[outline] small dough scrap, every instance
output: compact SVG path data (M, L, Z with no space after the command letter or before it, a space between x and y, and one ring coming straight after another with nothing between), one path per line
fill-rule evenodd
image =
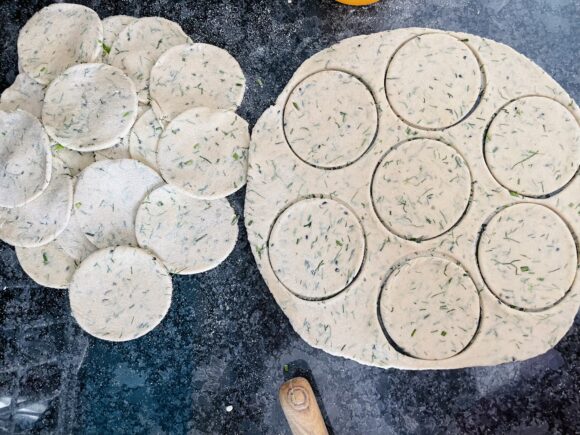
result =
M94 151L110 147L117 143L120 138L127 135L137 116L138 102L133 83L120 69L108 65L95 63L72 66L50 84L46 92L42 116L42 120L48 133L54 141L68 148L79 151Z
M109 63L123 70L133 80L139 96L139 100L143 102L149 102L149 80L152 67L160 56L173 46L190 43L190 39L178 24L169 20L159 17L147 17L138 19L122 30L111 48L108 58Z
M355 214L339 201L323 198L312 198L299 201L286 209L275 221L268 242L268 253L271 265L278 280L289 290L303 299L316 300L326 299L336 295L350 285L356 277L363 263L365 248L365 238L361 224Z
M153 255L142 249L124 246L102 249L92 254L82 262L73 276L69 288L69 298L73 316L84 331L100 339L119 342L139 338L152 330L162 321L169 309L173 292L171 277L164 266Z
M4 222L0 227L0 238L11 245L23 247L36 247L44 245L56 239L60 233L64 230L68 223L71 213L73 193L73 181L67 168L57 159L53 159L52 177L45 191L36 199L20 207L3 209L3 216Z
M182 112L195 107L207 107L213 109L236 110L241 103L244 95L246 83L244 75L238 62L225 50L209 44L198 43L180 45L167 50L157 61L151 71L150 93L152 101L152 107L159 118L164 122L170 121Z
M17 109L21 109L40 119L43 105L46 87L32 79L26 73L20 73L16 78L13 84L4 91L0 97L0 109L6 111L14 111Z
M570 289L577 273L578 263L577 249L572 234L560 217L549 208L538 204L519 203L503 209L494 216L485 228L479 241L478 254L479 266L483 277L490 290L503 302L518 309L535 311L547 308L558 302Z
M75 215L82 230L92 243L99 248L113 246L126 245L137 246L134 223L137 210L142 201L149 192L163 183L161 177L149 167L137 161L128 159L119 160L105 160L97 162L88 167L79 175L74 197Z
M77 175L86 167L95 162L95 154L92 152L80 152L69 149L59 144L51 144L51 150L53 157L58 158L70 172L73 177Z
M580 166L580 126L570 111L561 104L548 97L530 96L513 101L501 109L490 124L485 140L485 158L490 170L498 182L511 191L524 195L534 197L549 195L556 192L570 181Z
M319 72L307 77L292 90L285 105L283 118L285 135L291 148L300 159L314 166L329 169L335 169L351 164L363 155L372 144L377 128L378 117L376 104L370 91L358 78L341 71L328 70Z
M392 108L403 120L414 127L426 129L444 129L457 123L467 116L476 104L482 85L482 74L476 57L466 44L453 36L441 33L431 33L417 36L406 42L394 55L388 67L385 86L387 97Z
M19 207L37 198L46 190L51 178L52 164L52 158L49 139L39 120L27 112L20 110L13 112L6 112L0 111L0 207Z
M147 109L139 118L134 125L129 136L129 150L131 158L135 159L147 165L158 172L157 157L157 153L158 141L163 129L162 123L160 123L152 109Z
M454 148L442 142L429 139L418 139L402 143L387 153L378 166L374 174L372 185L373 205L382 223L392 232L409 240L420 241L436 237L446 232L458 222L468 206L471 190L471 176L465 160Z
M112 47L118 36L123 30L123 29L137 20L135 17L123 15L117 15L113 16L110 16L102 20L103 32L103 58L106 63L107 59Z
M55 242L67 255L79 263L85 259L88 255L97 250L97 247L91 243L85 235L78 222L75 211L77 207L73 206L72 213L68 224L61 234L58 237Z
M194 197L204 199L222 198L240 189L246 182L250 138L247 122L233 112L203 108L195 108L186 111L171 121L159 138L157 161L160 172L167 182L183 190Z
M451 357L459 353L470 343L478 328L480 313L479 295L474 283L462 267L446 259L431 257L420 257L407 261L396 269L388 278L380 300L380 312L383 324L391 339L407 354L420 359L439 360Z
M168 185L164 185L150 193L140 206L137 214L135 227L139 245L155 253L172 273L188 275L204 272L216 267L226 259L234 249L238 237L237 215L225 198L210 201L195 199Z
M28 21L20 31L17 44L19 64L24 72L39 83L47 85L65 70L74 64L96 62L101 56L102 50L101 45L103 38L103 27L100 19L96 12L89 8L81 5L64 3L50 5L40 10Z
M30 248L16 247L16 254L22 268L30 278L42 286L51 288L62 289L68 288L72 276L77 266L74 260L70 257L61 249L57 243L53 241L43 246Z

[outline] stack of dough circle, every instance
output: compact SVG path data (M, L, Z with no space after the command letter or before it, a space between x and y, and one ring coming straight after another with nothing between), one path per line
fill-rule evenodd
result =
M311 57L299 68L276 101L256 123L250 146L245 218L248 237L259 268L274 297L299 335L314 347L370 365L411 369L437 369L489 365L530 358L551 349L567 332L580 305L580 280L578 276L578 234L580 227L580 109L567 93L534 63L505 45L469 34L410 28L347 39Z

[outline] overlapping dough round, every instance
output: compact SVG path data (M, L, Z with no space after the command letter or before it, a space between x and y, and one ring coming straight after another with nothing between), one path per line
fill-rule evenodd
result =
M55 242L67 255L79 263L92 253L97 250L97 247L91 243L84 233L79 224L75 213L76 207L73 205L71 216L67 225L57 238Z
M103 32L103 58L106 63L107 59L113 45L119 35L125 27L137 20L137 18L124 15L116 15L107 17L102 20Z
M20 73L16 78L13 84L2 92L0 99L0 110L7 111L13 111L17 109L21 109L40 119L43 105L46 87L32 79L26 73Z
M157 157L158 141L163 129L162 123L160 123L152 109L147 109L139 118L135 123L129 135L129 150L131 157L149 166L155 170L158 170Z
M29 248L16 247L16 251L17 257L22 268L30 278L40 285L51 288L64 289L68 287L73 274L77 267L74 259L66 254L55 241L42 246Z
M92 152L81 152L69 149L59 144L51 144L51 150L53 157L59 159L69 171L72 176L76 176L86 167L95 162L95 154Z

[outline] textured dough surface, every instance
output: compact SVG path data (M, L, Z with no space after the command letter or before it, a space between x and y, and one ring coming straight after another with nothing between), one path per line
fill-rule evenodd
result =
M20 73L16 78L13 84L2 92L0 99L0 110L9 111L13 111L17 109L21 109L40 119L43 105L46 87L32 79L26 73Z
M86 167L95 162L95 154L92 152L81 152L69 149L59 144L52 144L51 147L52 156L59 159L69 171L72 176L76 176Z
M103 39L103 29L100 18L95 11L82 5L70 4L52 4L42 9L33 16L20 31L17 44L19 64L23 71L40 83L47 85L65 70L74 64L95 62L101 57L101 43Z
M314 347L370 365L411 369L444 369L496 364L530 358L551 349L571 326L580 305L577 248L570 243L570 232L577 239L580 229L580 177L576 175L554 194L528 199L498 183L484 158L486 133L496 114L511 102L534 94L548 98L564 106L578 124L580 110L567 93L539 67L507 46L474 35L416 28L409 28L347 39L311 57L297 70L272 107L266 110L253 129L246 191L245 222L252 251L269 289L299 335ZM341 202L358 218L365 236L365 257L356 278L343 290L331 297L309 300L290 291L272 263L268 245L277 221L289 207L314 196ZM455 150L463 159L471 177L471 193L465 211L454 225L451 216L460 212L445 213L450 229L429 239L417 238L426 227L432 235L441 231L438 223L411 230L421 216L431 218L431 206L421 207L422 213L407 216L413 221L406 226L408 238L399 237L382 222L373 202L373 176L381 162L386 162L390 153L415 140L429 139L449 145L449 159ZM302 83L323 71L341 71L359 80L374 98L378 115L376 136L357 160L349 159L337 169L326 169L300 158L289 142L285 110L293 106L291 98ZM402 330L398 345L390 338L378 306L392 269L416 257L448 260L465 273L465 285L471 281L477 292L480 314L475 334L462 324L445 325L446 335L432 337L416 332L410 341L414 326L398 322ZM548 291L541 286L530 306L542 308L522 310L502 301L491 286L505 287L498 271L485 280L476 255L481 233L501 210L508 211L522 202L552 209L536 218L527 212L530 224L523 229L518 240L533 258L543 255L546 265L557 263L565 272L558 280L542 282L558 288ZM435 33L458 48L446 54L444 44L432 45L423 58L430 58L423 71L408 73L410 80L423 75L426 88L435 107L430 111L425 105L425 119L435 120L419 129L409 122L418 120L396 114L387 97L392 80L384 80L397 51L415 37ZM418 167L423 160L411 153L404 158L412 162L407 175L427 177L425 182L442 187L441 198L449 196L444 210L464 201L468 183L452 195L453 184L445 185L445 163ZM427 83L430 74L451 69L471 71L478 82L457 95L456 83L448 83L455 94L453 100L434 83ZM302 121L318 118L318 107L342 108L336 97L359 98L337 89L325 94L322 86L311 98L319 103L311 108L303 107ZM396 194L406 189L404 173L390 167L384 174L398 182L383 180L382 194ZM512 266L504 277L522 290L530 272L537 272L541 264L523 264L516 277ZM303 260L312 254L308 245L285 260L295 264L286 277L305 276ZM546 128L553 145L578 128L576 123L562 122L564 116L558 120L559 130ZM342 158L344 152L360 155L360 149L357 143L326 152L325 159ZM549 173L530 158L525 174L539 180ZM500 225L496 232L497 253L507 250L510 243ZM463 66L456 53L474 56L484 68ZM423 98L405 99L415 109L423 104ZM435 319L406 316L403 321L428 322ZM438 108L447 106L453 102L455 109L442 115ZM506 151L506 162L518 162L516 155ZM315 128L308 137L327 137ZM459 172L466 170L453 167L449 180ZM577 157L570 157L568 163L578 164ZM572 155L578 150L568 141ZM461 71L463 83L471 80ZM509 136L500 143L509 146ZM298 220L292 226L301 231ZM331 246L322 254L331 255ZM439 54L428 56L432 48Z
M64 252L57 243L53 241L43 246L30 248L16 247L16 254L22 268L30 278L42 286L59 289L64 289L68 287L73 274L76 269L76 262Z
M103 58L104 62L107 62L108 56L114 43L125 27L134 22L138 18L124 15L116 15L114 16L110 16L102 20L103 32Z
M161 177L150 168L134 160L122 159L120 160L105 160L96 162L87 168L79 175L74 196L75 215L82 230L92 243L99 248L113 246L126 245L137 246L135 235L135 216L140 203L150 191L163 183Z
M209 44L197 43L180 45L167 50L157 61L151 71L151 80L150 91L153 109L159 118L164 122L168 122L184 111L196 107L206 107L214 109L235 110L241 104L245 90L245 77L237 61L225 50Z
M147 165L158 172L157 156L158 142L162 132L163 128L152 109L148 109L142 114L132 127L129 137L129 150L131 158L135 159Z
M50 84L46 92L42 116L42 120L48 133L53 140L68 148L79 151L92 151L112 147L120 138L127 135L137 116L138 102L134 86L129 78L119 69L108 65L95 63L72 66Z
M60 235L56 238L55 242L67 255L79 263L92 253L97 250L97 247L91 243L85 235L79 224L75 213L76 207L73 206L71 216L67 225Z
M160 172L167 182L198 198L207 199L222 198L238 190L246 183L247 165L247 158L250 139L247 122L233 112L203 108L195 108L186 111L171 121L159 138L157 161Z
M14 112L6 112L0 111L0 207L14 207L21 206L35 199L45 191L51 178L52 168L52 157L49 146L49 139L44 129L39 121L29 113L21 110Z
M238 233L237 216L226 199L218 199L210 201L192 198L169 185L165 185L151 192L139 207L135 223L137 239L140 246L156 254L166 266L170 272L180 274L191 274L200 273L215 268L229 256L236 244Z
M165 268L153 255L139 248L122 246L114 248L109 248L98 250L82 262L73 276L69 288L69 295L72 312L76 320L85 331L98 338L111 341L127 341L143 336L156 327L165 316L171 304L172 290L171 277Z

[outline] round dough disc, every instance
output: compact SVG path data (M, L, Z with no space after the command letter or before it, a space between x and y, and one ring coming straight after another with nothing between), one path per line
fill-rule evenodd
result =
M70 257L54 241L42 246L30 248L16 247L16 254L22 268L30 278L40 285L51 288L64 289L68 288L72 276L77 267L75 261Z
M520 203L503 209L494 216L484 230L479 241L478 254L479 266L483 277L488 287L500 300L509 305L524 310L540 310L551 306L558 302L569 290L575 278L578 265L577 249L572 235L567 226L558 215L545 206L527 203Z
M5 90L0 97L0 109L6 111L13 111L17 109L21 109L40 119L43 105L46 87L32 79L26 73L21 73L16 78L13 84Z
M329 70L316 73L306 78L293 89L285 105L283 118L285 135L291 148L300 159L314 166L329 169L339 168L351 164L364 154L373 142L377 128L377 108L372 94L360 80L345 72Z
M195 108L187 111L175 118L162 133L159 140L157 160L160 172L167 182L198 198L209 199L222 198L240 189L246 182L248 152L250 139L247 122L233 112L200 108Z
M192 198L169 185L165 185L151 192L138 209L136 220L136 232L139 245L155 253L172 273L183 274L191 274L200 273L215 268L228 257L235 247L238 235L237 216L225 198L209 201Z
M123 70L134 81L141 102L149 102L149 80L151 69L159 57L171 47L191 42L190 38L186 35L178 24L160 17L147 17L138 19L122 30L111 48L108 58L109 63Z
M157 150L159 138L163 130L162 125L151 108L143 113L134 125L130 133L129 140L129 150L131 157L147 165L157 171L158 170L157 159Z
M341 203L330 199L313 198L299 201L287 208L275 221L268 242L268 253L271 265L277 278L289 290L301 298L315 300L330 298L345 289L356 277L363 263L365 248L365 238L361 224L353 212Z
M486 135L485 146L485 158L490 170L499 183L513 192L532 197L550 195L566 185L572 179L580 164L580 127L578 122L566 107L550 98L534 96L530 96L513 101L501 109L493 119Z
M465 43L450 35L438 33L432 33L414 37L403 45L394 55L388 67L385 86L387 97L392 108L405 122L418 128L429 129L442 129L455 124L467 116L476 104L482 85L482 76L477 58Z
M388 152L378 165L373 177L372 186L373 205L382 223L392 232L409 240L421 241L439 236L454 226L459 220L467 208L471 192L471 179L469 170L463 157L452 147L442 142L429 139L418 139L405 142Z
M92 151L112 147L120 138L127 135L136 118L138 101L133 83L120 69L104 64L84 64L71 67L52 82L47 89L42 116L42 120L49 135L57 142L68 148L79 151Z
M150 91L153 109L162 121L170 121L182 112L195 107L206 107L214 109L235 110L241 104L245 90L245 77L238 62L227 51L212 45L200 43L176 46L166 51L157 61L151 71L151 78Z
M113 16L110 16L102 20L103 32L103 58L106 62L109 53L114 43L123 29L137 20L135 17L123 15L117 15Z
M79 325L88 333L100 339L111 341L127 341L143 336L155 328L166 315L171 304L172 290L171 277L163 265L153 255L142 249L124 246L102 249L92 254L82 262L73 276L69 288L69 295L72 313Z
M103 28L99 16L91 9L79 4L66 4L52 4L42 9L33 16L20 31L17 44L19 64L24 72L40 83L47 85L66 69L75 64L94 62L101 57L101 42L103 38Z
M0 111L0 156L0 207L14 207L21 206L35 199L45 191L51 178L52 166L52 158L49 139L39 120L27 112L20 110L8 113Z
M73 210L68 224L61 234L57 238L55 242L68 256L80 263L84 259L93 252L97 250L97 247L90 242L82 230L78 222L75 211L76 207L73 206Z
M93 244L100 248L122 245L136 246L137 242L135 236L135 216L140 203L150 191L163 183L161 177L150 168L137 161L128 159L119 160L105 160L97 162L88 167L79 175L74 197L75 214L81 229Z

